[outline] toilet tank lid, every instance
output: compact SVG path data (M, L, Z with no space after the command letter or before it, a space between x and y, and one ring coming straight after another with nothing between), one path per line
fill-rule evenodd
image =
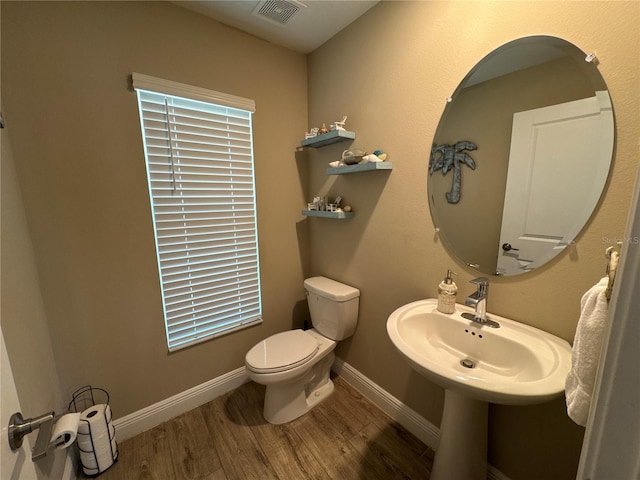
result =
M360 296L360 291L356 288L322 276L317 276L315 277L309 278L304 281L304 286L306 290L328 299L341 302L349 300Z

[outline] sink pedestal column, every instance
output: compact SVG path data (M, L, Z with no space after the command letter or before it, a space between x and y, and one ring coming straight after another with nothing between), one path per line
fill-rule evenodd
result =
M441 421L439 443L435 455L431 480L486 480L487 470L488 403L470 398L464 394L447 389L445 393L445 398L443 414Z

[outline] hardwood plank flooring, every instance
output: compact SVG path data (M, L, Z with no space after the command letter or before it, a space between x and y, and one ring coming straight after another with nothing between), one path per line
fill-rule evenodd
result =
M271 425L262 418L262 410L265 387L251 382L204 405L119 444L119 458L116 464L99 476L100 480L306 480L387 480L391 479L429 480L434 452L367 400L339 377L334 377L335 393L304 416L284 425Z

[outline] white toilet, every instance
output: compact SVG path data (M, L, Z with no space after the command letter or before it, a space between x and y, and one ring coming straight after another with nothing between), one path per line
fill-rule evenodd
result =
M337 342L353 335L357 321L360 290L324 277L319 276L310 278L304 281L313 328L307 331L299 329L275 334L257 344L245 356L245 366L250 379L266 387L263 416L269 423L278 424L289 422L304 414L332 393L334 386L328 375L335 357L333 351Z

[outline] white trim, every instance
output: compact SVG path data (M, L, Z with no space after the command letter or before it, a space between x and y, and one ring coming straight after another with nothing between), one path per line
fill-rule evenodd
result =
M510 480L510 478L500 471L494 467L492 465L488 464L487 469L487 480Z
M212 400L250 381L243 366L242 367L228 373L119 419L114 420L117 441L121 442ZM439 429L419 414L380 387L337 356L332 369L366 398L432 449L438 448ZM489 464L487 471L487 480L509 480L509 478Z
M250 381L243 366L241 367L190 389L125 416L114 420L117 441L121 442L136 435L148 430L181 414L198 407Z
M75 454L75 447L74 449L68 449L66 457L65 464L62 476L62 480L77 480L77 473L76 469L77 461ZM73 453L68 451L73 450Z
M332 370L341 377L366 398L432 449L436 450L439 440L439 428L434 425L409 407L380 387L340 358L336 357ZM487 480L510 480L507 476L489 464L487 470Z
M189 98L195 100L207 102L245 110L255 113L255 101L250 99L185 84L137 73L132 73L133 85L134 89L147 90L159 93Z
M391 395L340 358L336 357L333 367L333 371L341 377L370 401L414 435L431 448L435 450L437 448L439 436L439 429L416 412L396 398Z

